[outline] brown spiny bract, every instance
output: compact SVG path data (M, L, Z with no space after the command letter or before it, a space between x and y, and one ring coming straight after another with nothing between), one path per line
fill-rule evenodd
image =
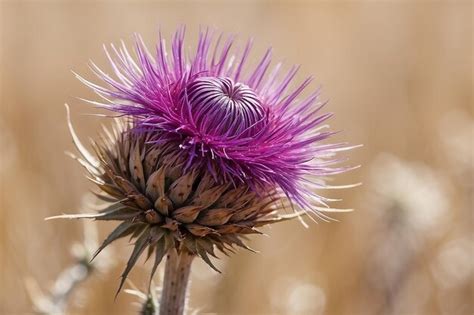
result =
M172 144L161 145L151 141L149 132L133 132L128 125L121 122L115 125L112 131L105 130L99 142L92 143L97 157L88 153L80 143L72 130L74 140L81 156L76 159L86 168L90 179L102 190L96 195L107 204L106 208L95 214L87 215L65 215L61 217L92 218L98 220L113 220L121 222L110 234L96 252L94 257L104 248L117 239L128 236L135 241L133 250L122 276L121 287L128 274L141 255L146 251L148 257L154 256L153 275L158 265L169 250L187 251L200 257L216 271L208 255L215 256L214 248L224 253L232 252L236 246L249 249L242 240L244 235L258 233L257 227L292 218L298 214L280 215L276 212L284 203L276 191L257 193L244 184L229 183L218 184L207 169L187 169L185 164L186 160L181 158Z

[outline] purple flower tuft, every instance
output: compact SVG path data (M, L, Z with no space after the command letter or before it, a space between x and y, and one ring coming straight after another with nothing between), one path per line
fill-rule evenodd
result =
M95 74L109 85L104 87L78 77L87 85L105 99L105 103L89 101L94 104L133 118L136 131L153 129L155 136L150 141L173 144L177 153L186 156L188 168L207 168L216 179L222 181L244 182L257 191L263 187L278 187L292 201L303 207L317 208L325 203L326 199L316 194L314 190L326 188L324 177L345 171L349 168L334 166L342 160L335 158L335 152L351 148L344 143L320 144L335 132L322 130L328 126L322 125L332 114L319 114L324 104L318 101L319 90L301 99L301 95L312 79L308 78L290 91L290 87L299 67L293 67L286 73L281 74L281 63L271 68L271 49L267 50L260 62L251 70L245 70L252 43L248 42L241 53L236 55L230 53L235 41L230 36L221 47L222 35L218 38L215 44L209 30L200 33L196 51L190 58L184 49L184 28L180 28L173 37L170 56L165 47L165 41L161 36L154 56L148 51L141 38L137 36L135 50L137 58L133 58L124 44L119 48L111 45L111 53L105 49L115 75L115 79L92 63Z

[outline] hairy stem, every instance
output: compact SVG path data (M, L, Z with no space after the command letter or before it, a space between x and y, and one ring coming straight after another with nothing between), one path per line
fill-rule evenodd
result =
M184 314L186 299L187 285L188 285L191 266L194 256L186 251L181 251L171 250L168 254L165 269L162 294L160 304L160 315L180 315Z

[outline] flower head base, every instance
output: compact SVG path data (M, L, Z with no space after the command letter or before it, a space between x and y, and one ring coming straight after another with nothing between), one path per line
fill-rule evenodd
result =
M161 37L155 54L150 53L137 35L136 53L137 59L133 58L124 44L119 49L112 45L112 53L106 50L116 78L109 75L93 64L93 70L108 86L104 87L78 77L105 99L106 103L89 102L130 117L134 120L136 130L153 130L152 142L169 144L172 151L186 159L185 168L196 166L204 168L220 183L244 183L257 192L270 185L282 191L292 201L302 207L312 210L325 204L325 199L315 194L316 189L326 188L323 177L343 172L349 168L333 166L342 160L335 158L336 151L349 149L345 143L320 144L334 132L322 130L327 126L321 124L332 115L318 113L324 104L318 101L318 91L304 97L300 97L312 79L307 79L294 89L288 91L298 68L293 66L286 74L281 74L281 64L277 64L271 71L271 53L269 49L254 69L245 69L252 44L250 40L240 54L232 54L233 39L229 38L221 47L221 36L213 48L213 38L208 31L200 33L196 51L190 58L184 48L184 27L174 35L170 56L165 50L165 41Z
M149 256L154 255L155 260L150 280L164 255L174 249L199 256L216 271L208 255L215 256L214 247L226 254L235 246L249 249L241 239L245 235L259 233L257 227L294 218L300 214L281 215L277 212L284 204L275 189L268 189L257 194L244 183L234 186L229 183L223 184L216 182L206 169L183 169L186 161L182 156L176 155L170 144L157 144L146 141L153 136L151 132L137 132L128 124L119 121L114 127L113 132L107 131L102 135L103 141L93 144L97 159L85 151L75 135L74 138L81 155L78 159L87 171L89 177L101 190L97 197L107 202L108 206L94 214L64 215L52 218L90 218L98 220L108 220L123 221L109 235L94 255L94 257L103 249L117 239L128 236L136 240L134 249L122 277L121 287L130 271L146 248Z

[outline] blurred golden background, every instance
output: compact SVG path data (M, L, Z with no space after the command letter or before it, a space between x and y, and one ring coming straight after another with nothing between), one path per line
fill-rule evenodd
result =
M141 33L150 48L154 46L159 28L168 39L179 25L186 24L188 43L194 44L200 26L208 26L227 33L237 33L242 42L251 36L256 40L255 57L272 45L276 61L285 60L287 66L301 63L300 79L313 74L330 104L325 109L337 114L330 122L334 130L344 130L336 139L365 146L348 154L352 165L362 164L362 168L337 177L333 183L341 184L363 182L361 187L329 193L344 199L333 206L357 209L352 213L335 216L340 222L313 224L306 230L297 221L279 224L265 230L270 237L252 237L251 246L261 254L242 252L216 262L223 272L220 276L199 261L193 265L190 307L200 313L235 314L445 314L473 314L473 175L473 3L469 1L360 1L332 2L254 1L113 2L99 1L5 1L0 2L0 105L0 314L31 314L44 308L51 291L64 289L64 283L58 283L61 272L74 265L84 243L86 249L96 243L94 222L84 225L78 221L42 221L45 217L63 212L76 212L91 187L79 165L63 153L74 148L66 125L64 101L72 105L73 121L81 138L95 137L105 119L82 114L98 112L75 98L95 96L75 78L70 69L93 79L87 66L89 58L109 70L101 45L124 40L131 45L133 32ZM79 269L77 276L85 278L68 299L66 314L135 314L138 309L136 296L123 293L114 301L119 275L131 248L122 240L97 260L98 268L89 276ZM149 265L139 264L130 276L134 286L145 291ZM98 224L99 241L111 230L112 225Z

